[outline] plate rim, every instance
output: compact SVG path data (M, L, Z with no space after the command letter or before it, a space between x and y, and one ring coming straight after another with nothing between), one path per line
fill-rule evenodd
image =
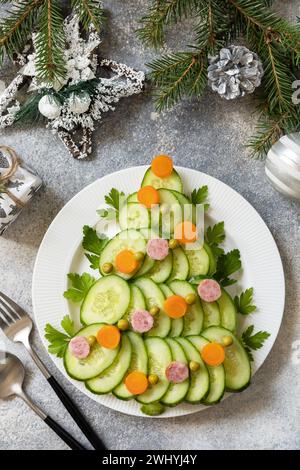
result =
M55 226L57 220L72 204L76 199L81 197L83 193L88 191L105 179L114 176L118 176L124 173L146 170L150 165L137 165L106 174L88 184L75 194L68 200L58 212L48 227L39 246L34 263L32 278L32 299L34 319L41 341L49 357L58 369L74 387L97 403L107 407L115 411L134 417L162 418L166 419L193 414L208 408L208 406L196 405L192 405L195 409L184 410L173 415L164 414L152 417L144 415L140 412L136 413L129 411L121 410L108 404L99 402L99 395L94 395L86 389L79 388L78 381L71 379L66 372L62 364L63 360L51 355L48 351L47 342L44 336L44 332L42 326L38 320L36 298L35 294L36 290L37 276L38 266L44 247L48 242L47 238ZM280 284L282 289L280 310L281 314L276 331L272 333L271 344L264 345L267 351L263 360L252 374L252 377L264 363L271 351L276 341L282 322L284 313L286 292L285 285L285 278L283 265L279 250L271 231L259 213L246 198L233 188L219 179L201 171L192 168L176 165L176 169L179 173L182 171L187 173L192 172L204 179L207 178L216 184L222 186L234 196L241 200L247 207L258 219L268 234L269 239L273 246L273 253L277 258L278 266L281 271L276 273L280 279ZM65 256L71 257L71 249ZM231 394L227 393L225 398ZM77 242L73 246L77 246ZM207 184L209 187L209 180ZM74 254L74 248L72 253Z

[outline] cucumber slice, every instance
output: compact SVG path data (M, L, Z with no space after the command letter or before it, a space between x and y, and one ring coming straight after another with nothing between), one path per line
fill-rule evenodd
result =
M231 297L226 290L222 288L222 295L217 301L220 310L221 320L221 326L233 332L233 334L236 330L237 324L237 314L235 306L233 301Z
M197 296L195 303L188 306L187 312L183 318L184 322L184 328L181 336L197 335L201 332L203 323L203 312L199 298ZM175 294L184 297L186 297L188 294L195 293L195 289L186 281L175 280L167 284Z
M227 390L234 391L241 391L249 385L251 378L251 365L247 353L240 342L233 334L230 330L220 327L210 327L202 332L202 336L211 341L222 343L222 338L225 336L232 336L233 342L231 346L227 346L225 350L225 359L224 363L225 375L225 385Z
M132 348L131 361L128 369L128 373L134 371L139 371L147 374L148 370L148 358L145 346L142 337L138 334L131 331L126 333L126 334L130 340ZM113 394L120 399L125 400L135 397L128 390L123 381L113 390Z
M190 403L198 403L202 401L207 395L209 391L210 382L209 381L209 374L207 368L195 346L185 338L176 338L176 340L182 347L186 356L188 361L193 361L197 362L201 365L198 370L194 372L190 371L190 385L185 400Z
M194 223L196 223L196 208L188 198L183 194L177 191L173 190L172 191L172 192L177 198L182 207L183 215L183 220L189 220L193 222Z
M171 329L168 336L173 337L180 336L183 330L184 323L183 318L179 318L177 319L171 319ZM175 294L173 292L167 285L163 284L159 284L159 286L166 298L171 296Z
M122 207L119 213L119 224L122 230L131 229L139 229L144 227L148 227L150 224L150 213L146 207L138 203L133 202L129 202Z
M205 301L201 299L201 303L204 315L203 328L204 329L205 329L211 326L220 326L221 324L221 320L219 307L217 303L218 302L205 302Z
M97 342L91 347L90 355L85 359L79 359L72 355L68 347L64 356L64 366L69 376L76 380L83 381L97 376L111 365L118 354L119 348L113 349L102 348ZM87 337L91 335L96 336L100 328L105 325L101 323L95 323L97 324L90 325L80 330L75 336L83 336Z
M173 264L172 259L173 258L172 251L170 251L166 258L160 261L155 261L155 263L152 269L147 273L147 277L148 277L156 283L163 283L169 278L172 271Z
M155 265L155 260L152 259L146 254L144 261L141 267L136 273L133 277L133 279L143 276L149 273L149 271L151 271Z
M223 365L215 366L216 367L206 365L209 373L210 382L210 386L209 393L203 401L204 404L209 405L215 404L219 402L222 398L224 394L225 390L225 371ZM202 348L210 342L201 336L191 336L187 338L197 349L201 353Z
M172 250L173 256L173 262L172 271L170 276L168 280L168 282L170 282L176 279L179 280L186 280L188 276L189 272L189 265L187 256L185 254L184 250L180 247L179 247Z
M182 182L180 176L175 169L170 176L166 178L160 178L153 173L150 167L146 172L143 178L141 186L143 187L148 185L152 186L156 189L163 188L174 190L182 192L183 188Z
M128 369L130 364L131 358L131 343L129 339L126 335L123 335L121 345L119 352L114 361L108 368L95 378L88 380L85 384L87 388L92 392L96 394L103 394L111 392L122 380Z
M148 356L148 366L149 374L155 374L159 377L158 383L149 387L147 391L137 397L137 400L142 403L147 404L155 402L160 400L164 396L168 389L169 383L166 377L165 372L166 368L172 360L171 352L167 342L160 338L154 337L145 339L145 344Z
M210 246L205 243L204 243L203 247L205 250L209 258L209 269L208 273L211 277L216 271L217 266L216 263L216 259L210 247Z
M135 280L135 285L140 288L145 298L146 304L146 308L149 310L151 307L156 306L160 308L160 312L154 317L154 327L145 335L150 336L166 337L170 331L171 325L171 321L164 311L163 306L165 298L162 292L159 288L151 279L145 278L139 278Z
M189 249L185 249L185 253L188 259L190 269L189 272L189 277L200 275L205 275L208 273L210 266L210 262L209 257L205 249L202 246L202 248L194 250Z
M155 402L157 403L147 404L141 405L140 409L143 414L150 416L157 416L161 414L165 411L165 407L159 402Z
M160 222L161 229L161 233L164 238L170 239L174 231L174 227L182 221L183 214L181 205L176 197L172 192L167 189L158 189L160 206L160 214L161 224Z
M143 276L149 272L154 266L155 264L155 260L151 259L146 253L143 264L133 277L134 278ZM145 239L148 240L152 238L157 238L158 236L156 232L151 229L147 228L143 228L139 230L141 231L140 232Z
M132 313L136 310L142 309L142 310L146 309L146 304L145 299L141 291L138 287L134 285L130 285L130 293L131 293L129 306L128 307L123 317L123 319L128 320L130 323Z
M99 322L110 324L117 322L124 314L129 306L130 298L130 288L126 281L118 276L114 275L110 275L100 279L91 286L81 306L80 315L81 323L87 325Z
M131 203L133 202L137 203L138 202L137 193L138 192L133 192L135 193L130 194L127 199L127 203Z
M189 389L190 382L188 377L186 380L180 383L171 383L166 393L160 401L164 404L168 406L174 406L183 401ZM170 348L172 357L172 361L178 361L188 365L187 359L183 350L182 346L173 339L167 337L166 341Z
M146 241L142 234L138 231L133 229L129 229L124 231L119 232L115 237L110 240L103 250L100 255L100 273L104 276L106 275L101 269L104 263L110 263L114 264L115 258L118 253L123 250L129 250L135 253L138 252L146 253ZM119 276L125 279L131 278L135 273L127 274L116 272Z

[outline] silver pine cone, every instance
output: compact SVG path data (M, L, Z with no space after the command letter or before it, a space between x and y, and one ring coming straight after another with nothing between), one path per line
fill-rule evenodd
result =
M208 75L208 82L213 91L219 92L220 96L228 100L237 98L253 92L261 83L261 79L263 75L263 66L256 53L252 52L244 46L231 45L220 50L219 55L209 58Z

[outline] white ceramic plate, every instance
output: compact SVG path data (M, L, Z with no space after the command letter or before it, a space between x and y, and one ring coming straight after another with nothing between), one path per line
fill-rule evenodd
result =
M283 314L285 290L282 264L276 244L269 230L255 209L240 195L224 183L206 174L188 168L176 167L183 180L185 192L189 192L194 188L207 184L209 188L210 209L207 224L224 220L226 231L226 249L238 248L241 253L243 267L238 284L234 289L243 290L248 287L254 287L255 302L259 310L246 318L239 315L240 330L249 324L255 324L255 330L267 330L271 335L262 348L254 353L253 374L262 365L270 351L278 333ZM50 226L41 244L34 267L32 296L35 318L42 341L47 349L47 342L44 337L44 327L48 322L59 329L62 316L68 313L78 322L78 307L64 299L63 292L67 287L67 273L90 271L89 264L84 255L81 246L83 225L95 225L99 219L95 212L103 202L106 195L113 186L129 194L138 189L146 168L144 165L127 169L105 176L85 188L69 201L58 214ZM72 380L66 373L61 359L51 356L53 361L59 369L77 388L97 402L118 411L137 416L145 416L140 413L138 404L134 401L121 401L111 395L98 396L89 392L81 382ZM161 417L172 417L194 413L206 407L200 405L182 404L167 410Z

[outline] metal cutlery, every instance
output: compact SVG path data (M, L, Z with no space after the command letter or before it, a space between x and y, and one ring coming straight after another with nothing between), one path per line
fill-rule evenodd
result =
M101 440L95 433L80 411L69 396L50 373L38 356L30 344L30 334L33 327L33 322L27 313L17 304L0 291L0 327L8 338L14 342L23 344L36 364L43 374L52 388L76 423L95 449L100 450L107 449Z
M23 390L23 383L25 375L25 369L21 361L16 356L6 352L0 351L0 399L6 399L14 397L19 397L45 422L72 450L85 450L85 448L55 421L51 417L47 415L34 403L31 400Z

